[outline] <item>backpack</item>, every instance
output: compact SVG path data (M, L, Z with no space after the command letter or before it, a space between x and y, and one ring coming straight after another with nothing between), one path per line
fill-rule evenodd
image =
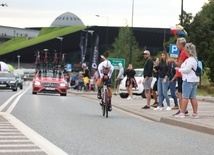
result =
M195 71L193 68L191 69L195 72L196 76L201 76L202 74L202 65L201 61L196 60L197 62L197 67ZM200 62L201 65L199 65Z

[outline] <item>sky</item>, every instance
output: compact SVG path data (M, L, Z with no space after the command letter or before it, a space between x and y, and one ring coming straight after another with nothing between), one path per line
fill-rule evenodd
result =
M29 27L49 27L56 17L66 12L71 12L78 16L83 22L87 26L125 26L127 25L135 27L146 27L165 28L169 28L169 27L179 23L179 16L181 13L181 0L1 0L0 4L7 3L8 7L0 7L0 25L3 26L18 27L22 28ZM184 9L187 13L191 13L194 15L200 11L203 4L208 2L208 0L183 0L184 4ZM132 4L134 4L133 10L132 8ZM100 14L100 17L95 16ZM133 12L133 19L132 16L132 10Z

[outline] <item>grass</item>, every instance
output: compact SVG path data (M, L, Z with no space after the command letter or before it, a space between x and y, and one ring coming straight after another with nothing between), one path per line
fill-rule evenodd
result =
M68 27L51 27L43 28L37 38L28 39L25 35L25 37L19 37L13 38L5 43L0 45L0 55L6 54L12 52L37 44L53 39L57 37L63 36L68 34L82 30L86 28L85 26L72 26Z
M209 81L207 74L207 69L208 71L207 67L204 71L204 74L202 75L200 83L197 90L197 95L208 96L213 96L214 98L214 88Z

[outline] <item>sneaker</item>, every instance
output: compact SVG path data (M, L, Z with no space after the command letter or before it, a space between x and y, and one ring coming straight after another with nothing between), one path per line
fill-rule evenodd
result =
M167 106L166 110L169 111L171 110L171 107Z
M158 102L154 102L153 106L152 104L151 106L156 108L158 106Z
M100 106L103 106L103 101L101 101L100 104Z
M140 109L150 109L150 106L145 105L145 106Z
M158 107L153 109L155 110L162 110L162 107L157 106Z
M171 116L175 116L179 114L180 112L180 110L179 110L174 114Z
M112 111L112 106L113 105L109 104L109 108L108 111Z
M172 109L175 110L180 108L178 106L174 106Z
M188 110L185 111L185 116L188 116Z
M191 116L191 118L196 119L200 118L199 117L198 115L193 113Z
M101 92L99 90L97 96L98 99L102 99L101 94Z
M130 96L126 99L129 100L133 100Z
M185 118L185 114L184 113L180 113L177 115L174 116L177 118Z

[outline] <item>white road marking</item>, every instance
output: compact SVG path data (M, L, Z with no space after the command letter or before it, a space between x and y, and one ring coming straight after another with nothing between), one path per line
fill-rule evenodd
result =
M29 89L30 88L27 89L18 96L12 104L7 110L6 113L11 113L14 108L24 93L26 93Z
M48 154L55 155L68 155L68 154L49 141L37 133L29 127L27 126L19 120L12 115L7 113L6 113L4 114L3 115L5 119L6 119L22 133L36 145L40 148L45 152ZM1 139L1 135L0 137Z
M1 111L10 103L12 99L24 91L21 91L17 93L10 97L5 103L0 106L0 111Z
M23 150L19 149L7 150L2 150L1 148L0 153L20 153L18 152L23 153L23 152L25 153L29 153L40 152L44 152L42 150L38 149L21 149Z

